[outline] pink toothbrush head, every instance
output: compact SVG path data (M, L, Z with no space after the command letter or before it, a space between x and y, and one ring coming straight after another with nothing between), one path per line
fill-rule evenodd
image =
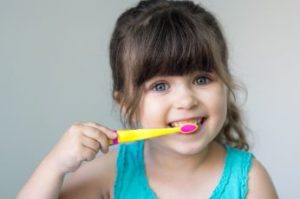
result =
M183 134L189 134L195 132L198 128L199 127L195 124L193 123L189 123L187 124L186 124L180 127L180 132Z

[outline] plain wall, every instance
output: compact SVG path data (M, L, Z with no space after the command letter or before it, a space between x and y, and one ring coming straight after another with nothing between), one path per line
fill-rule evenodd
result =
M0 149L1 156L0 185L0 198L13 198L41 160L49 151L72 123L80 121L93 121L115 128L121 127L118 112L111 99L111 82L108 55L109 38L117 18L126 7L134 5L137 1L74 1L66 0L62 1L48 0L42 1L0 0L0 103L1 140ZM230 53L230 65L232 72L248 88L248 97L243 107L248 125L252 131L252 151L268 170L281 198L294 198L298 196L298 189L300 161L298 153L299 128L298 121L300 109L299 78L300 27L299 23L300 15L300 1L257 0L245 1L235 0L227 1L207 0L202 2L204 6L214 13L221 23L228 41Z

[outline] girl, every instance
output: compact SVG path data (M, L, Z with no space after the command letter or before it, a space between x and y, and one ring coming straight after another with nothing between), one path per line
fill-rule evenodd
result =
M151 0L153 1L142 1L136 6L125 11L118 19L110 44L110 54L113 82L113 98L120 106L124 124L132 128L156 128L176 126L191 122L199 124L199 129L191 134L175 134L121 145L118 150L108 152L108 141L117 137L112 129L96 123L76 123L69 128L56 146L44 159L20 192L19 198L121 198L164 198L168 199L185 198L254 198L275 199L277 195L271 180L263 166L248 151L249 147L246 138L239 110L236 104L234 94L235 85L228 67L228 53L226 43L219 26L213 15L198 5L188 1ZM95 158L99 150L108 154ZM73 173L64 181L64 177L69 171Z

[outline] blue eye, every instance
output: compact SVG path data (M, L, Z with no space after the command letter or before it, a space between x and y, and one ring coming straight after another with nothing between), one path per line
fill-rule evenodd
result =
M155 86L152 86L152 90L155 91L161 91L159 92L167 90L169 87L166 83L159 82L161 83L157 83L153 85Z
M210 83L211 80L206 76L199 76L195 78L194 83L197 85L205 85L209 83Z

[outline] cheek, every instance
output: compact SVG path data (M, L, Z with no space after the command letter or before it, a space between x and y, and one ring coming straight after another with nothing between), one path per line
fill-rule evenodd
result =
M211 116L213 116L218 124L218 128L221 129L226 119L227 113L227 90L224 85L224 87L220 87L216 93L218 93L218 95L215 95L211 100Z
M166 105L165 107L163 102L162 104L157 98L150 97L146 97L142 99L140 105L140 118L139 118L141 123L144 128L150 128L161 127L165 125L165 114L167 113L166 109Z
M227 91L226 86L218 83L217 83L213 85L207 90L208 91L201 94L200 99L201 99L209 117L210 128L214 128L213 132L218 132L222 127L226 119L227 111Z

